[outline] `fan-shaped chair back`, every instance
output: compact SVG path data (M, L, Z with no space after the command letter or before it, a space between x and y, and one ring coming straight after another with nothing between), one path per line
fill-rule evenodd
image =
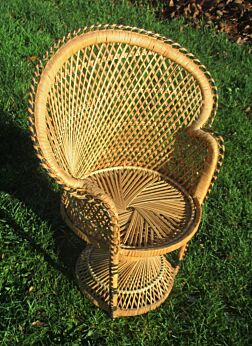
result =
M53 53L46 56L38 72L39 82L36 86L36 98L31 97L32 111L35 117L36 135L41 154L55 175L82 179L90 173L110 166L139 166L152 169L159 169L167 160L173 147L175 136L179 129L193 124L197 127L202 126L215 111L215 89L210 76L204 71L204 67L191 55L172 42L155 35L133 29L102 27L86 32L80 32L60 42Z

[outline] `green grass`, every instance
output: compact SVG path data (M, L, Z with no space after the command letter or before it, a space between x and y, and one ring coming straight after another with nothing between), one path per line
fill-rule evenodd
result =
M252 127L248 109L252 100L252 58L247 49L230 42L222 35L203 27L197 31L185 26L182 21L158 22L146 5L134 7L126 1L112 2L108 0L88 1L54 0L12 0L0 2L0 195L0 335L1 345L151 345L252 345L250 334L252 308L251 299L251 222L252 218L251 189L251 159ZM191 243L171 295L160 308L142 316L112 320L102 311L94 306L81 295L73 278L74 261L84 245L69 232L61 219L59 211L59 190L40 167L33 151L27 129L27 94L35 64L29 57L42 55L55 39L64 35L70 30L94 23L118 23L141 27L166 35L189 49L208 67L216 81L220 91L220 99L218 116L212 128L225 136L226 154L223 169L206 205L202 227ZM33 326L35 321L43 322L43 326Z

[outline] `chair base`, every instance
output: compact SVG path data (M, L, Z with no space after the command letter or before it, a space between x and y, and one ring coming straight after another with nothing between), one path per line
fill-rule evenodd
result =
M177 270L171 266L165 256L157 256L148 258L132 257L125 257L121 256L118 270L119 278L117 305L111 312L110 292L109 287L109 253L105 249L96 247L89 245L80 255L76 265L76 274L82 292L96 305L110 313L112 317L131 316L143 314L158 307L167 297L172 289Z

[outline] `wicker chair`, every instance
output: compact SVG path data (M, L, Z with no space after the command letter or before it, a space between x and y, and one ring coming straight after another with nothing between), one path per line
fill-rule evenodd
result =
M76 234L89 243L77 261L76 270L81 289L95 304L108 311L112 317L138 315L153 309L160 305L169 294L188 243L197 230L200 222L202 205L215 180L223 158L223 139L203 128L212 124L217 108L217 91L213 80L203 65L191 54L172 41L158 35L135 28L113 25L106 25L80 29L57 42L46 54L36 68L29 99L30 128L35 148L44 168L63 188L61 211L65 221ZM178 259L177 263L172 265L168 260L166 254L176 250Z

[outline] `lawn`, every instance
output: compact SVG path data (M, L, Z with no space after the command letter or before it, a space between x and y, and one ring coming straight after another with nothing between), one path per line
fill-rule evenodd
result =
M230 42L225 36L203 26L197 30L185 26L183 21L158 22L148 5L131 6L128 1L88 0L11 0L0 2L0 221L0 335L1 345L145 345L252 345L252 339L249 330L252 312L251 283L252 274L251 265L252 175L251 171L252 133L251 119L252 105L252 57L247 48ZM69 231L61 219L59 209L59 189L40 167L33 150L27 129L27 95L37 57L41 57L55 39L76 28L96 23L117 23L135 26L160 33L180 43L196 55L208 68L216 81L220 94L219 111L212 128L224 136L226 148L226 154L223 168L205 207L203 221L200 230L192 241L170 296L160 308L145 315L111 320L106 313L92 305L79 291L73 276L74 263L84 244Z

